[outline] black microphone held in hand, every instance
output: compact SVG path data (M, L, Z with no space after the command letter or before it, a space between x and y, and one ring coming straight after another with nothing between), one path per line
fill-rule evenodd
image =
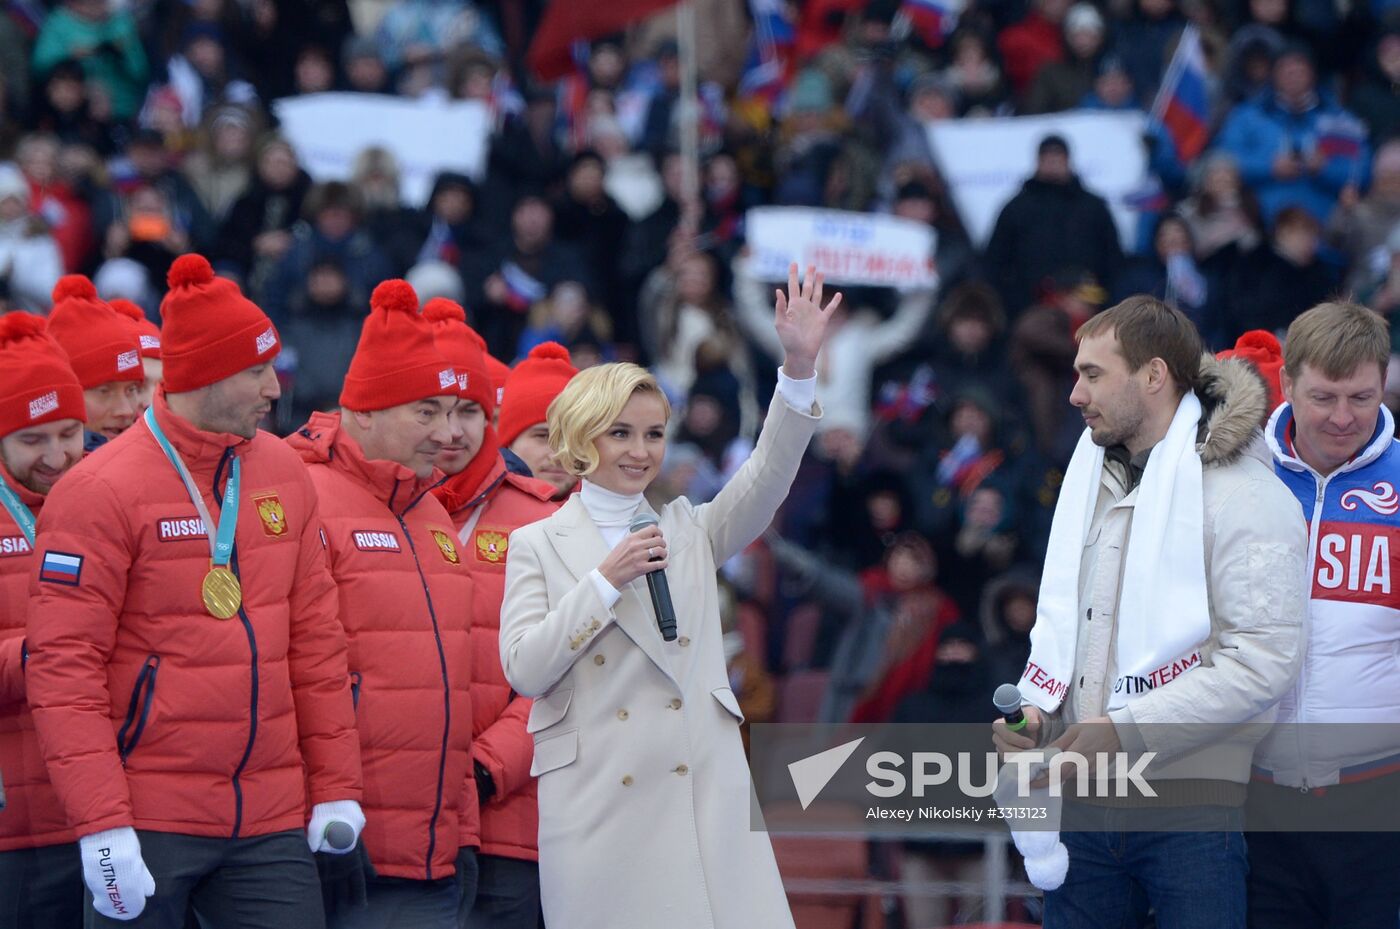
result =
M666 641L674 641L677 637L676 618L668 583L663 570L652 570L645 575L662 638ZM657 517L649 513L638 513L631 521L629 531L634 533L658 523Z

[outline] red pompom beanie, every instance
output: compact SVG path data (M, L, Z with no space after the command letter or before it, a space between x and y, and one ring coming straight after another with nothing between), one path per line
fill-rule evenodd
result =
M246 297L232 280L216 277L207 259L195 253L177 257L166 277L170 289L161 303L163 380L167 393L190 392L223 380L249 368L272 361L280 350L280 337L268 316Z
M161 342L160 329L147 317L142 309L132 301L122 298L117 298L109 301L109 305L121 315L131 320L138 336L142 358L161 359Z
M87 277L75 274L61 277L52 291L53 308L49 315L48 332L67 354L71 367L85 390L116 381L143 381L144 373L141 363L139 338L128 320L99 298L93 283Z
M578 371L573 367L567 348L554 342L545 342L533 348L526 357L513 368L505 382L498 427L499 440L503 446L508 446L526 429L546 420L546 413L549 405Z
M493 414L496 403L496 389L485 362L484 340L466 324L465 311L460 305L448 299L439 297L430 300L423 307L423 315L431 325L435 345L444 358L450 362L456 374L459 394L463 399L472 400L481 405L489 422Z
M86 420L83 388L63 349L51 336L44 318L25 312L11 312L0 317L0 437L33 426L64 419Z
M364 321L358 346L349 368L340 397L341 407L360 412L380 410L433 397L458 395L457 377L452 365L435 346L432 325L420 314L418 297L412 287L403 279L383 281L372 293L369 314Z
M1236 356L1250 362L1262 376L1268 389L1270 413L1283 402L1280 375L1283 365L1282 348L1277 338L1270 332L1263 330L1251 330L1241 335L1232 349L1217 353L1218 360Z

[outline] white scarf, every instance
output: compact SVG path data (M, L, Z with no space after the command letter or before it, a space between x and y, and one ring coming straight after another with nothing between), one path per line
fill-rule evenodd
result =
M1131 699L1200 664L1199 646L1209 637L1211 627L1204 562L1202 465L1195 443L1202 410L1195 393L1188 391L1180 402L1166 436L1151 454L1137 492L1118 605L1116 661L1118 676L1109 699L1109 709L1120 708ZM1019 685L1024 699L1050 713L1061 705L1074 676L1081 607L1079 599L1080 564L1099 493L1104 454L1086 429L1076 448L1063 482L1053 520L1031 641L1031 659Z

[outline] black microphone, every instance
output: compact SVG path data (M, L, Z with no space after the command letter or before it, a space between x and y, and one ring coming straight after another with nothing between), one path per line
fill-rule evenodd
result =
M1006 683L999 686L994 694L993 702L996 708L1006 722L1010 731L1015 732L1025 728L1027 723L1022 710L1022 696L1018 688L1015 684Z
M646 579L661 635L664 641L674 641L677 637L675 613L667 579L663 570L652 570L646 574ZM634 533L650 526L658 524L658 519L652 514L643 512L636 515L631 521L629 531ZM653 558L654 562L660 558Z

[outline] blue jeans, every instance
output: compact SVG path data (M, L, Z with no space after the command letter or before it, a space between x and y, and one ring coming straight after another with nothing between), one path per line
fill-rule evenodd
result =
M1069 869L1063 886L1045 894L1044 929L1133 929L1143 924L1149 907L1155 912L1157 929L1245 929L1247 857L1240 810L1219 811L1227 828L1206 832L1141 832L1115 831L1112 827L1121 824L1120 811L1105 808L1100 816L1104 831L1062 833L1061 838L1069 852Z

